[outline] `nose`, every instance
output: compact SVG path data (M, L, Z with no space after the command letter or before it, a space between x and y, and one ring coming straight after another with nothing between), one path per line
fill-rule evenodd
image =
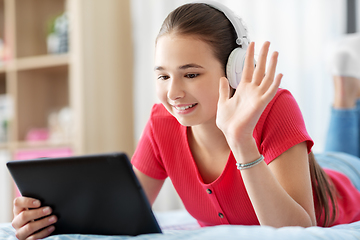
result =
M177 100L184 97L185 95L185 93L183 85L180 79L176 78L172 78L169 83L168 88L168 90L167 95L168 99L173 100Z

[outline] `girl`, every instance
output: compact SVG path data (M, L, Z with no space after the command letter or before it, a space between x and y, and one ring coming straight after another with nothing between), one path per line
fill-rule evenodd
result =
M165 20L156 41L155 68L157 91L161 104L155 104L149 120L132 160L135 172L140 181L151 204L155 201L157 195L166 177L170 177L188 212L197 219L201 226L224 224L267 225L277 227L296 225L300 226L329 225L360 220L360 209L351 208L353 212L346 218L335 214L335 209L347 212L346 204L353 204L360 200L360 193L353 186L347 187L342 184L349 184L348 178L339 172L331 171L329 177L319 166L310 153L313 142L306 131L303 119L295 100L288 91L279 88L282 74L275 75L278 53L274 51L266 70L266 60L268 55L269 43L264 43L259 55L258 61L254 69L254 43L248 44L245 32L238 33L243 28L239 20L234 19L229 11L223 6L200 3L184 4L171 12ZM47 207L40 207L40 202L33 199L21 197L15 200L13 225L16 230L16 236L20 239L45 237L51 233L56 216L51 215L51 209ZM246 57L242 74L237 79L242 81L237 85L231 79L231 88L227 79L234 73L238 73L242 70L235 67L234 72L226 73L229 56L234 49L244 50L247 46ZM334 186L341 197L337 202L335 191ZM357 191L355 196L349 193ZM33 221L45 216L42 220ZM45 227L41 232L35 232Z

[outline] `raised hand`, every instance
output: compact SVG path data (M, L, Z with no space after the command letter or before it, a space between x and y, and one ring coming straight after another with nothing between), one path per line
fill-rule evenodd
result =
M253 131L262 113L268 104L274 97L281 82L282 74L275 75L278 55L277 51L272 54L268 69L266 70L266 62L270 43L265 41L260 52L258 61L254 69L254 45L253 41L248 48L242 76L242 78L238 86L234 95L230 98L230 88L227 80L225 77L220 79L219 96L218 107L216 121L217 125L224 133L230 146L237 143L242 139L252 138Z

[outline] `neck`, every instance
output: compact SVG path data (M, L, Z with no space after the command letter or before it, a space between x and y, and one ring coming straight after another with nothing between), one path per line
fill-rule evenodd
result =
M224 150L228 150L229 148L228 144L224 135L222 131L217 127L215 123L211 124L210 123L206 124L203 124L191 127L189 132L192 136L194 143L200 147L200 148L208 150L208 152L210 152L214 150L219 151Z
M188 136L189 144L193 157L198 169L204 183L210 183L217 179L221 174L226 165L229 155L230 149L228 145L225 137L221 130L216 126L215 121L213 125L201 125L190 127L188 129Z

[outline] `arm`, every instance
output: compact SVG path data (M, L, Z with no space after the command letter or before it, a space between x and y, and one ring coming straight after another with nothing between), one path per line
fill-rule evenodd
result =
M161 180L155 179L144 174L134 167L133 168L135 173L142 186L143 190L144 190L147 197L151 206L152 206L155 200L158 195L165 180Z
M56 216L50 214L52 211L50 207L40 207L41 203L35 199L24 197L19 197L15 199L13 208L14 218L12 224L16 232L15 233L16 237L21 240L26 239L37 239L44 238L51 234L55 230L54 226L52 226L57 220ZM44 229L39 232L36 232L41 229ZM41 218L41 220L35 220Z
M241 171L243 180L259 221L261 225L267 225L275 227L292 226L300 226L307 227L316 225L316 221L314 207L309 169L306 143L304 142L294 146L275 159L268 165L264 162L256 166ZM245 158L240 154L234 153L237 159Z
M301 143L286 151L267 165L263 162L251 168L242 170L241 175L259 221L263 225L268 225L276 227L296 225L305 227L315 225L315 217L308 165L307 149L305 143ZM223 77L220 82L220 91L217 116L217 124L224 134L237 162L242 163L248 163L257 159L260 155L253 136L254 129L263 111L275 95L280 84L282 75L275 75L278 53L274 53L271 58L269 67L265 73L266 60L270 43L266 42L260 52L258 61L255 71L253 66L254 44L250 44L248 49L242 78L234 96L230 98L228 82Z
M311 226L316 226L316 219L313 198L311 180L309 167L308 152L306 142L303 142L299 144L294 146L285 152L276 159L269 164L269 168L274 175L277 180L288 195L291 198L309 215L311 222ZM301 224L295 224L297 225L304 226ZM307 216L303 212L303 216Z

